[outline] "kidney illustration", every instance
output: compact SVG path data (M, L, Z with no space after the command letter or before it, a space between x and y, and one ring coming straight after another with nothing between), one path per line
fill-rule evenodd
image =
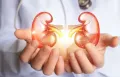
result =
M32 26L32 38L33 40L37 40L39 43L39 48L44 47L42 46L47 45L51 47L55 45L57 40L56 34L58 34L60 36L61 33L60 30L59 30L55 27L50 24L53 20L53 18L51 14L47 12L42 12L37 15L36 16L33 21Z
M82 12L78 18L78 20L81 24L80 25L76 27L71 30L70 29L69 35L71 38L74 34L74 38L75 44L79 47L84 48L86 43L89 43L87 42L92 43L95 45L97 45L98 41L99 43L100 33L99 22L98 21L94 14L93 14L89 12L83 12L83 14Z
M83 12L83 14L82 12L78 18L78 21L81 23L77 26L76 26L69 31L68 36L69 37L74 37L74 40L75 44L79 47L84 48L85 44L89 42L95 44L93 45L97 45L98 41L99 43L100 33L99 23L98 21L94 14L93 14L89 12ZM33 21L32 26L32 38L33 40L37 40L39 43L39 48L43 47L45 45L49 45L47 46L53 47L56 43L56 42L60 40L57 39L57 35L61 37L61 39L63 34L65 34L60 31L62 30L60 30L50 23L53 21L53 18L51 14L47 12L40 12L42 13L37 14Z

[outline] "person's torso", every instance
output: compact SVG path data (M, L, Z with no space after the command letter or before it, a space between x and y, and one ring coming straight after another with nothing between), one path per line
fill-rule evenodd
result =
M10 11L16 6L11 5L14 4L18 5L18 2L13 0L10 3L6 0L0 0L5 3L2 4L1 19L2 19L1 24L1 25L3 28L3 32L1 29L2 34L1 32L0 34L2 38L0 40L4 40L3 41L0 41L0 43L3 43L3 44L0 48L0 76L3 77L26 77L44 77L43 73L40 71L36 71L31 68L29 64L25 64L19 61L19 54L16 54L23 50L25 43L24 41L18 40L16 39L13 32L14 32L13 25L15 12L14 11ZM20 28L31 28L32 22L36 14L46 11L50 13L53 17L53 21L52 24L62 25L74 25L81 23L79 22L78 21L78 17L84 10L80 9L78 4L78 0L23 0L22 4L19 11L17 23L17 27ZM120 19L119 15L120 11L120 1L118 0L105 0L107 1L101 0L92 0L94 5L93 9L85 10L87 11L92 12L97 18L100 24L100 29L101 33L108 33L114 35L119 35L119 31ZM111 70L110 67L113 66L112 68L113 68L115 64L111 65L108 64L111 63L110 57L112 56L112 58L116 55L107 55L106 53L107 58L105 66L107 66L102 69L98 71L101 73L92 73L94 74L88 75L82 75L83 77L86 76L90 77L95 76L100 77L102 76L105 77L101 74L102 73L109 76L114 76L114 77L119 75L119 73L114 69L117 72L111 72L114 74L109 73L107 69ZM69 77L74 75L65 73L64 75L61 75L61 77ZM117 52L119 48L116 48L114 53L119 53ZM114 50L110 48L106 51ZM51 77L56 76L54 73ZM4 30L4 26L6 26L9 28L5 28ZM4 37L3 34L4 33L6 33L6 35ZM79 77L81 75L75 75ZM8 43L4 43L6 40L7 42ZM115 62L119 64L120 64L119 62ZM65 19L65 14L66 16L66 20ZM115 60L116 58L112 59ZM66 22L66 24L65 24L65 20Z

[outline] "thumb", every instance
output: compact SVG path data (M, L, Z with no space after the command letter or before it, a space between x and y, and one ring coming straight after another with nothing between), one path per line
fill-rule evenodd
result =
M29 29L17 29L14 33L17 38L23 40L27 40L25 41L32 39L31 34L31 30Z
M117 36L113 36L115 37L112 37L110 46L113 47L114 47L118 46L119 42L119 40Z
M108 34L104 34L102 35L101 36L102 42L107 46L116 47L118 45L119 41L118 37L116 36L112 36Z

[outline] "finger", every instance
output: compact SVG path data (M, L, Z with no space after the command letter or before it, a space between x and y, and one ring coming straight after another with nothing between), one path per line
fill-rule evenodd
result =
M59 56L59 58L55 68L55 72L58 76L59 75L63 73L64 73L64 60L62 56Z
M69 73L73 72L72 71L72 69L70 65L69 60L65 60L65 71Z
M27 40L32 39L31 34L31 30L29 29L17 29L14 34L15 34L15 35L18 39Z
M114 37L108 34L102 34L100 40L101 38L102 43L103 43L107 46L116 47L118 44L119 39L117 38L119 37L115 36Z
M35 49L37 50L32 54L30 61L35 58L35 57L38 53L40 50L40 48Z
M44 65L43 69L43 73L46 75L50 75L54 72L55 68L56 65L59 57L59 50L57 49L53 49L46 64Z
M116 47L119 43L119 38L116 36L112 38L111 41L111 45L109 46L113 47Z
M80 67L77 61L73 52L70 52L69 57L70 64L74 73L79 74L83 73L82 72Z
M97 49L93 44L89 43L85 45L85 48L91 58L93 63L94 63L94 65L98 67L102 67L104 63L104 55L100 54Z
M36 70L40 70L47 60L50 54L51 50L52 49L48 46L43 47L45 48L40 49L40 50L36 56L35 55L34 59L32 59L30 64L32 65L30 66Z
M30 44L29 42L22 53L21 52L20 58L22 61L26 63L27 61L28 63L32 55L36 50L38 46L38 42L34 40L33 41L32 40Z
M95 68L90 62L84 52L85 51L79 50L75 52L76 58L78 62L79 63L81 68L84 73L88 74L94 72Z

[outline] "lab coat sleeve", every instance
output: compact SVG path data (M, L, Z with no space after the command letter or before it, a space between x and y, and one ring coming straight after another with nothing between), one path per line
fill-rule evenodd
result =
M35 75L39 75L35 73L32 75L31 74L34 70L30 68L32 67L29 66L29 64L25 64L20 61L19 58L19 52L22 51L23 47L24 49L25 43L26 42L22 41L17 40L17 39L14 35L14 30L15 32L14 25L14 18L15 14L19 1L20 0L0 0L0 77L22 77L20 76L25 77L23 76L28 77L40 77ZM19 25L19 22L16 24ZM32 76L28 76L30 75ZM18 22L18 19L17 20Z
M4 42L9 42L9 39L10 41L13 37L14 39L14 34L15 28L14 30L14 26L13 22L14 24L14 19L16 8L17 8L18 0L10 0L12 1L4 0L0 0L0 49L3 49L5 44L7 44Z
M95 70L93 73L89 74L74 74L75 77L110 77L105 74L98 71L100 70Z
M24 48L26 44L24 40L22 41L23 40L18 40L14 35L15 30L14 25L14 19L17 7L19 3L19 0L0 0L0 77L44 77L44 76L42 72L43 71L36 71L33 69L31 67L28 63L24 63L19 60L19 54ZM20 25L19 20L19 16L18 14L17 23L17 24L18 29Z
M18 58L17 60L17 55L14 53L17 52L16 49L17 43L16 43L17 41L14 35L14 32L15 30L13 25L14 21L15 12L18 4L18 0L9 0L11 1L7 0L0 0L0 77L5 77L9 76L10 77L10 74L8 73L12 73L12 75L14 71L14 74L18 72L17 71L16 69L18 65L17 62Z

